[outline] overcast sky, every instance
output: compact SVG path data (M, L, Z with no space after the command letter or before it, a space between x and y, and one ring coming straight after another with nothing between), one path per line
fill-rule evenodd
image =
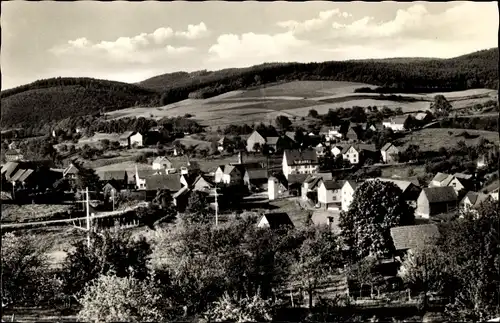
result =
M496 2L463 2L457 1L442 3L413 2L407 3L386 2L380 3L354 2L222 2L217 1L199 2L93 2L89 1L69 2L50 2L2 1L1 6L2 43L1 54L2 90L44 78L60 76L84 76L129 82L137 82L152 76L175 71L213 70L230 67L243 67L261 63L294 61L303 62L368 58L405 57L451 57L498 46L497 40L499 20Z

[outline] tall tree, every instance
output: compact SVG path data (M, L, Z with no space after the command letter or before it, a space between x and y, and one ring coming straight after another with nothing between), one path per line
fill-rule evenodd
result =
M434 112L436 115L443 116L447 116L453 107L443 95L435 95L434 100L431 104L431 108Z
M390 228L396 226L409 225L414 223L414 210L404 199L401 189L392 182L384 182L377 180L364 181L365 182L357 188L354 194L353 201L350 205L347 212L341 212L340 219L341 234L346 244L350 250L350 255L356 259L360 259L371 254L375 256L385 255L391 252L393 248L392 240L390 236Z
M318 288L321 283L328 280L330 275L334 274L337 269L342 268L342 262L340 245L335 237L328 228L322 227L310 227L305 233L305 239L297 250L297 258L292 267L292 276L294 280L299 282L303 289L308 293L309 299L309 308L313 307L313 299L314 293Z
M282 130L288 130L292 123L291 122L287 116L279 115L281 116L276 117L276 118L275 122L277 127Z

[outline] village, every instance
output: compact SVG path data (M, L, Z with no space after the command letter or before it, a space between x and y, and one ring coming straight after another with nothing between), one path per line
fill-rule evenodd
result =
M341 234L341 213L347 214L356 196L357 188L370 181L394 184L403 200L414 210L414 224L389 228L394 252L379 263L387 279L395 279L406 253L416 248L423 248L440 237L438 224L475 213L487 201L498 201L498 181L487 177L488 173L495 169L497 145L483 142L482 153L474 161L474 172L460 172L427 174L427 183L408 170L405 175L381 176L380 169L419 164L419 156L411 156L412 147L395 146L396 141L374 144L364 140L366 132L388 131L399 138L420 129L408 129L408 117L395 117L381 123L345 123L340 126L322 128L318 131L278 131L272 136L266 136L266 130L254 130L243 143L236 147L231 136L219 135L215 156L208 159L211 165L217 165L218 158L226 162L207 170L202 159L190 157L183 145L175 145L160 155L154 154L136 163L127 163L127 169L104 171L84 168L81 160L69 158L66 168L52 168L49 161L26 161L13 140L10 144L5 163L1 168L3 205L16 205L21 213L24 205L35 213L51 205L67 205L64 210L19 220L2 217L2 230L14 231L47 226L72 226L88 233L117 228L123 230L167 227L177 219L202 210L206 225L217 225L245 215L257 216L256 227L277 230L283 227L304 227L310 225L326 228L335 235ZM156 127L147 133L129 131L122 134L114 149L124 151L145 149L145 136L162 130ZM345 280L340 290L346 290L360 302L376 301L377 297L353 278ZM430 112L416 114L413 119L422 121L420 127L432 122L433 118Z

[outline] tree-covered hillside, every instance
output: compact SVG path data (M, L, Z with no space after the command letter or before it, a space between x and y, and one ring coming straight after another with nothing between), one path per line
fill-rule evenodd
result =
M1 92L2 115L1 128L24 127L29 126L37 128L50 121L56 121L72 116L79 116L137 106L163 105L191 98L207 98L234 90L273 83L297 80L326 80L356 82L378 85L382 92L435 92L463 90L474 88L487 88L496 89L498 85L498 49L494 48L450 59L391 59L387 60L335 61L319 63L268 63L241 69L228 69L212 72L205 70L191 73L179 72L157 76L135 85L131 84L86 78L55 78L36 82Z
M81 116L130 107L136 105L148 106L159 104L159 96L157 92L134 85L118 82L86 78L54 78L39 81L1 92L1 101L2 111L1 126L6 128L31 126L36 127L48 122L72 116Z
M348 61L336 61L317 63L280 63L266 64L240 69L231 69L214 72L201 71L197 75L184 73L184 77L174 77L170 74L155 77L141 82L141 86L163 91L162 103L166 104L188 98L204 98L245 87L277 82L297 80L322 80L345 81L367 83L384 87L388 87L398 92L415 92L452 91L476 88L487 88L496 89L498 85L498 49L494 48L450 59L419 59L415 58L403 59Z

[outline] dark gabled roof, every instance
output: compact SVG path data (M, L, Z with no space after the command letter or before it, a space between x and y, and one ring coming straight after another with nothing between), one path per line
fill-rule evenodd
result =
M329 190L340 190L343 186L345 182L346 181L325 180L323 183L326 189Z
M474 207L478 206L483 202L490 198L490 195L476 192L470 191L464 196L464 197L461 202L462 202L466 199L464 198L468 198L470 202Z
M267 137L266 139L266 143L269 145L276 145L278 141L281 138L279 137Z
M74 164L72 163L64 170L63 175L72 174L77 174L79 171L78 167Z
M453 187L449 186L445 186L447 187L438 187L424 188L421 194L425 194L426 195L429 202L430 203L452 202L457 200L457 195Z
M12 174L17 168L20 164L16 162L9 162L2 166L1 173L5 175L8 180Z
M237 171L241 170L235 165L226 165L224 168L224 174L228 175L232 173L232 172L236 170Z
M246 172L247 173L250 180L255 179L267 179L268 174L266 169L247 169Z
M344 183L344 185L349 184L355 191L358 185L358 183L356 181L352 180L345 180Z
M139 178L144 178L149 176L158 175L162 175L162 170L144 169L140 170L138 170L137 169L137 173L139 176ZM134 174L133 172L135 178L136 173L135 171ZM164 175L164 170L163 173ZM179 177L180 179L180 174Z
M24 169L18 169L17 172L14 173L10 179L12 182L20 180L18 179L27 171Z
M288 185L300 183L300 184L303 183L308 176L308 174L289 174L288 177L287 182L288 180Z
M101 181L107 181L114 180L123 181L128 174L127 171L123 170L119 171L105 171L97 172L97 174L99 177Z
M316 156L316 151L312 149L308 149L303 151L297 150L285 150L284 153L285 154L288 165L293 165L297 164L297 162L305 160L311 161L312 164L318 163L317 154Z
M373 144L359 144L358 147L358 151L365 151L376 152L377 150L375 145Z
M181 196L182 195L186 194L191 190L186 186L183 187L174 194L172 196L173 199L175 199Z
M189 186L193 185L196 180L198 176L197 174L193 173L189 174L184 174L180 176L183 177Z
M263 217L265 217L268 222L271 229L276 229L282 226L291 226L293 227L294 225L287 213L281 212L283 213L268 213L263 215Z
M400 188L403 193L405 193L407 190L415 185L413 182L399 179L387 178L382 178L378 177L380 178L375 178L372 180L378 180L384 182L391 182Z
M286 136L290 139L294 141L295 141L295 132L289 131L287 132L285 132L285 136Z
M25 171L18 179L18 181L23 182L35 171L33 169L29 169Z
M128 139L128 138L136 133L137 132L131 131L127 131L123 133L119 136L120 141L121 140Z
M5 153L5 155L21 155L21 152L15 149L8 149Z
M303 181L305 182L303 183L308 183L308 189L310 190L314 189L318 186L319 186L323 179L322 177L313 175L311 175Z
M473 176L473 175L461 173L455 173L453 176L460 180L471 180Z
M235 165L242 168L242 169L247 170L259 169L263 169L261 163L255 162L254 163L250 163L234 164Z
M172 192L176 192L182 188L182 185L180 181L180 174L168 174L166 175L154 175L146 177L145 178L147 191L148 190L166 189Z
M390 233L396 250L398 251L411 249L420 248L426 245L433 244L440 237L440 233L438 227L434 224L426 224L422 225L418 225L404 226L394 227L390 229Z
M153 163L161 163L159 164L167 163L171 164L171 162L167 157L163 156L158 156L158 157L154 159Z
M210 178L206 176L202 175L198 175L194 181L192 185L196 185L197 182L202 180L206 182L209 186L213 187L214 185L213 180Z
M434 181L441 182L448 178L451 175L439 172L434 176L435 177L431 180Z

